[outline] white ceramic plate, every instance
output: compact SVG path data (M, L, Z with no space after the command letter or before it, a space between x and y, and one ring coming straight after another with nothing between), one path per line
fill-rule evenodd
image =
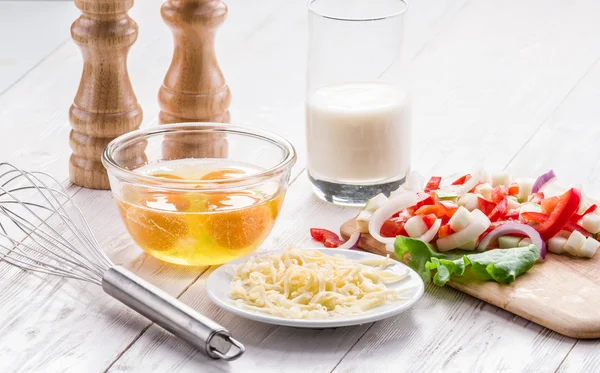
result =
M222 266L215 270L209 277L206 284L206 289L211 300L220 307L241 317L270 324L306 328L326 328L357 325L382 320L406 311L424 294L424 283L418 274L407 266L398 262L387 268L397 273L404 273L407 269L410 276L395 284L388 285L390 289L410 287L410 289L402 293L407 299L380 306L359 315L339 316L323 319L310 320L304 319L291 319L274 316L268 314L246 309L238 305L228 296L230 289L230 282L232 277L227 271L225 267L245 261L249 257L243 257ZM381 256L367 252L322 248L317 248L326 255L341 254L352 260L375 259L381 259ZM252 254L254 255L263 255L268 252Z

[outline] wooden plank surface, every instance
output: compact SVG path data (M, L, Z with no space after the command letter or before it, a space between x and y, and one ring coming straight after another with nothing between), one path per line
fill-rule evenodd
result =
M439 370L450 371L595 371L600 369L596 343L569 339L454 290L429 286L422 301L410 312L382 322L351 328L305 331L253 323L220 311L208 301L203 291L206 268L182 269L162 264L140 253L124 230L108 193L71 188L103 246L116 262L124 265L230 328L249 347L246 357L230 364L212 361L196 353L90 286L28 274L0 265L0 372L208 371L246 372L260 369L270 372L366 372ZM484 165L491 169L506 168L518 174L537 174L550 166L570 181L598 190L598 130L593 128L597 114L600 45L597 41L600 3L590 0L576 2L529 0L516 2L427 0L411 3L407 27L409 53L414 56L414 167L422 172L447 174ZM219 31L217 43L219 61L233 93L232 118L234 122L272 130L291 139L301 154L294 175L300 175L290 188L281 218L263 248L311 244L306 230L314 225L335 229L356 211L326 204L313 197L304 174L304 92L306 33L305 1L262 0L257 2L230 0L229 18ZM67 111L78 83L81 60L78 49L68 42L0 96L0 158L31 169L43 169L66 181L68 152ZM137 1L131 15L140 24L140 37L130 53L129 66L134 87L145 112L144 127L156 124L156 94L171 57L171 35L160 19L158 0Z

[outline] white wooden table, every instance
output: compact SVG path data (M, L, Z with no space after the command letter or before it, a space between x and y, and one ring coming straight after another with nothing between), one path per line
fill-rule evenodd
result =
M174 268L142 254L125 231L109 192L85 190L74 186L69 189L85 213L101 244L115 262L127 267L230 329L248 347L245 357L230 364L210 360L106 296L96 287L20 271L0 264L0 372L401 372L405 371L484 372L600 371L600 342L570 339L451 289L429 285L422 300L409 313L374 324L326 330L304 330L266 325L232 316L211 304L204 291L205 280L213 268ZM563 182L582 186L587 194L600 195L600 1L531 0L513 1L485 0L416 0L411 3L407 24L407 47L413 61L414 93L414 168L425 174L467 171L479 166L534 176L553 167ZM220 28L217 42L219 59L233 94L232 122L272 130L290 139L298 149L299 157L281 217L263 249L310 244L309 227L325 227L335 230L357 210L329 205L313 197L304 170L304 92L307 19L304 0L229 0L229 20ZM68 183L68 109L78 85L81 57L74 43L63 44L0 96L0 158L28 169L45 170ZM130 15L139 23L140 35L130 54L129 65L134 88L144 111L144 127L157 125L157 92L171 57L171 35L159 16L160 0L139 0Z

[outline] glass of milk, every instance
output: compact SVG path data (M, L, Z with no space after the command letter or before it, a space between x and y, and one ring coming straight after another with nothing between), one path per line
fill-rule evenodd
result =
M309 16L309 40L306 115L308 162L308 174L317 196L330 202L346 205L361 205L378 193L388 194L404 181L410 167L411 139L411 114L403 49L404 17L408 5L402 0L312 0L308 2Z

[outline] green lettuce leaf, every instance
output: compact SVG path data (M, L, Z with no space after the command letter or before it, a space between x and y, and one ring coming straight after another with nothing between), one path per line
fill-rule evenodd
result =
M433 281L437 286L442 286L453 277L469 276L483 280L493 280L499 283L510 284L520 275L528 271L540 257L539 249L534 245L505 249L496 249L478 253L459 251L452 253L441 253L434 251L433 246L419 240L406 237L398 236L395 241L394 246L396 256L404 261L420 275L425 282ZM432 271L436 272L432 277Z

